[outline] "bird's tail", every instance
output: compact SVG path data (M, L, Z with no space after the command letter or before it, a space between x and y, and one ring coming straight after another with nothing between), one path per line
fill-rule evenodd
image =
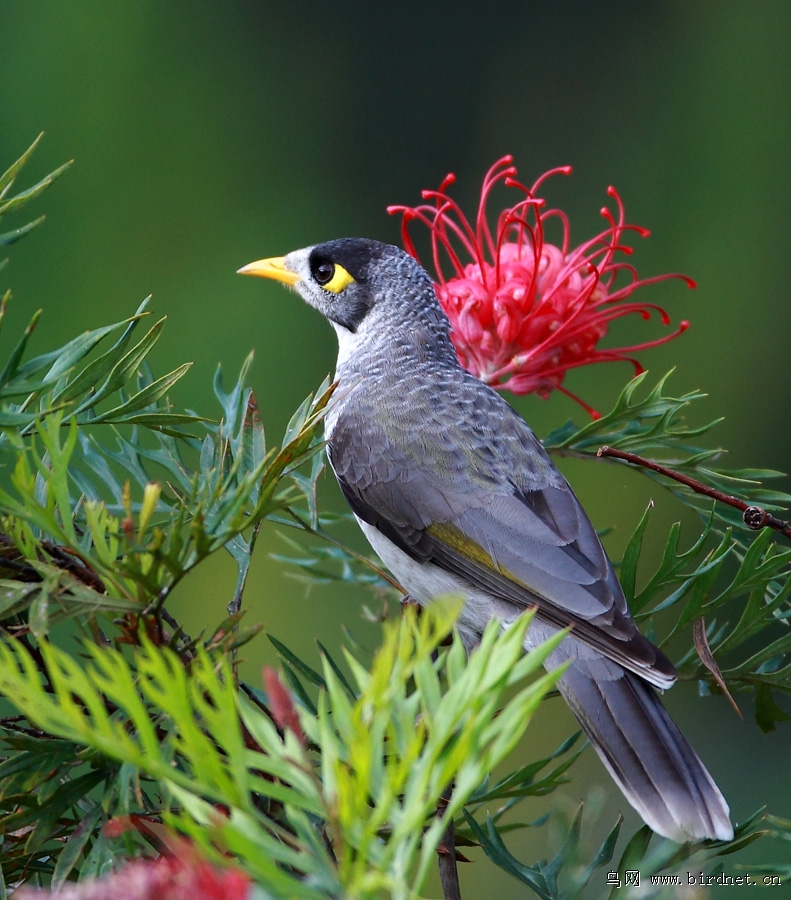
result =
M726 801L696 753L666 712L655 690L636 675L602 659L602 678L596 672L597 667L573 662L560 679L558 688L577 718L600 758L629 802L655 832L678 842L708 839L731 840L733 832Z

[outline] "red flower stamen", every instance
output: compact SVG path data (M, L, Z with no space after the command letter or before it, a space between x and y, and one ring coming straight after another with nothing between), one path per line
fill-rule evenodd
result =
M390 206L388 212L402 215L402 241L407 252L419 258L408 227L415 219L429 228L438 297L451 322L453 342L462 365L494 388L547 397L555 389L574 399L595 418L599 414L562 384L568 371L591 363L619 361L631 363L639 374L643 367L631 354L663 344L685 331L689 323L685 320L671 333L639 344L616 348L598 348L613 320L635 313L647 320L656 312L665 327L671 323L665 310L653 303L625 302L637 288L672 278L682 279L690 288L696 285L689 277L673 273L641 279L635 267L621 258L634 252L623 240L629 232L648 238L649 230L626 222L624 203L614 187L607 188L616 208L602 207L606 229L571 250L569 218L560 209L549 209L537 193L550 176L571 174L571 166L558 167L541 175L530 189L517 180L512 157L504 156L487 171L473 225L447 192L456 179L450 173L436 190L424 190L421 197L428 202L414 207ZM521 193L519 201L499 214L493 233L486 208L492 191L500 183ZM562 233L559 246L545 241L545 226L550 219L558 220ZM444 251L454 273L449 279L444 275L440 252ZM617 278L628 281L614 287Z

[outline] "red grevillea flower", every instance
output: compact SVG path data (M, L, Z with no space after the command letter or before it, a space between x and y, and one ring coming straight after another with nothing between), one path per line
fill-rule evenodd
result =
M136 859L128 862L116 871L99 879L63 885L57 893L58 900L248 900L251 894L251 881L243 872L233 868L218 869L197 855L195 851L182 849L179 853L154 859ZM22 888L16 895L22 900L38 900L51 894L47 891L38 891Z
M671 324L668 314L655 304L628 300L637 287L677 277L694 287L694 281L680 274L666 274L640 280L634 267L621 259L634 251L623 240L629 230L647 238L648 230L625 222L623 201L612 186L607 191L616 204L616 215L606 206L600 211L607 224L605 230L572 249L568 219L560 209L547 209L537 192L551 175L571 173L571 167L560 167L543 174L530 189L517 181L511 155L496 161L485 176L474 226L446 192L456 177L450 173L436 191L424 190L421 197L432 202L415 207L389 206L388 212L402 215L402 236L405 249L417 258L408 223L415 219L429 226L439 299L452 324L452 339L462 365L489 385L519 394L535 393L545 398L556 388L576 400L595 418L599 414L562 385L568 370L592 363L621 360L631 362L637 374L644 369L631 354L669 341L689 327L685 320L670 334L633 346L600 348L612 320L635 313L648 320L655 311L665 326ZM519 192L520 200L500 213L493 233L485 209L492 190L499 182ZM549 219L559 220L562 233L559 246L545 240L545 227ZM446 253L453 271L447 278L440 262L440 247Z

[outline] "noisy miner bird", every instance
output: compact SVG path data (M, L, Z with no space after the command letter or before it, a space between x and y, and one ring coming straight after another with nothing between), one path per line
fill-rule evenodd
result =
M496 392L460 366L449 335L451 326L439 303L430 276L400 248L366 239L340 239L251 263L238 271L279 281L291 286L330 321L338 336L337 389L325 421L329 459L340 486L370 544L406 591L423 606L442 594L460 594L465 600L458 627L468 649L474 647L488 621L496 615L506 626L528 607L537 611L526 640L526 650L568 625L572 630L547 660L548 669L570 661L557 686L610 774L632 806L655 832L677 841L733 838L727 803L698 756L665 711L654 688L670 688L677 676L669 659L637 630L610 562L591 523L572 490L526 423Z

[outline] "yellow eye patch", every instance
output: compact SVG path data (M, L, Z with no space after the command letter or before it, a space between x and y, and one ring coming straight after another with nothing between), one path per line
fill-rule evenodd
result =
M355 280L351 274L343 267L336 263L325 262L320 264L315 270L313 274L316 281L323 289L337 294Z

